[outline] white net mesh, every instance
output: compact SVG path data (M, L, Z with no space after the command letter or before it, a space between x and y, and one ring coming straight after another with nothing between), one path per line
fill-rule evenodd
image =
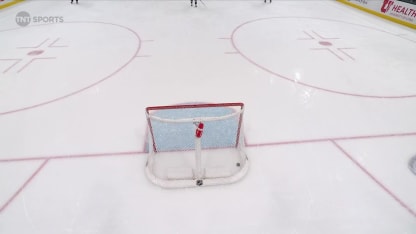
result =
M204 185L213 184L218 184L234 182L242 171L245 173L248 166L246 162L247 158L244 151L244 137L242 129L242 119L244 107L242 103L226 103L224 104L204 104L156 107L148 107L146 110L149 128L149 158L147 168L147 173L152 182L163 187L180 187L195 186L197 180ZM198 143L198 149L195 148L196 142L195 132L197 123L201 122L204 124L203 134ZM198 152L202 154L200 160L203 171L202 176L195 176L196 161L195 157Z

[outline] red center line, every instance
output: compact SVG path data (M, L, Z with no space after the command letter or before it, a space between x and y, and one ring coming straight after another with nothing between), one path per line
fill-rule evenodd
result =
M264 143L250 144L246 144L246 147L255 147L272 146L279 145L300 144L311 143L322 142L335 141L350 140L371 139L380 138L399 137L412 136L416 136L416 132L409 132L407 133L396 133L388 134L370 135L356 136L344 137L322 138L314 139L296 140L290 141L274 142Z
M396 195L382 183L362 165L355 159L344 149L338 144L334 141L330 141L347 157L369 177L380 187L388 194L397 202L404 208L414 217L416 218L416 213L411 207L406 204Z
M299 144L311 143L328 142L333 141L352 140L369 139L382 138L395 137L416 136L416 132L411 132L407 133L396 133L390 134L368 135L359 136L341 137L326 138L310 139L303 140L285 141L278 142L260 143L249 143L245 138L245 143L246 147L261 147L282 145ZM107 157L122 156L135 155L146 154L146 144L144 143L142 151L133 151L117 152L101 153L79 154L56 155L48 156L29 157L15 158L8 158L0 159L0 163L4 163L26 161L34 161L50 159L66 159L77 158L100 157Z
M44 161L36 170L24 183L7 201L4 205L0 207L0 213L6 209L13 201L27 186L36 176L44 167L47 163L48 163L49 159L45 159Z
M32 157L18 158L0 159L0 163L18 162L25 161L31 161L59 159L70 159L81 158L102 157L113 157L122 156L135 155L144 154L147 152L141 151L129 151L127 152L119 152L101 153L81 154L58 155L50 156Z

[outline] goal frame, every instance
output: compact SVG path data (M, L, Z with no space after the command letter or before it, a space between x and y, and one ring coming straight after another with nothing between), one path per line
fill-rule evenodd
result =
M244 103L204 103L202 104L188 104L146 107L145 111L147 120L148 130L148 147L149 153L145 169L148 179L153 183L161 187L168 188L174 188L195 187L211 185L216 185L233 183L243 178L248 171L248 159L245 150L245 145L243 123ZM170 123L195 123L208 122L224 120L231 118L236 118L238 115L238 120L236 134L235 145L228 148L234 148L239 160L237 164L237 171L227 176L212 178L202 178L196 177L184 179L174 179L162 178L156 175L153 170L154 159L159 152L154 136L154 129L152 124L152 120ZM190 118L174 119L157 117L152 115L151 112L155 111L202 108L225 108L229 107L238 109L238 111L218 117L207 117L201 116ZM201 153L205 151L201 149L200 137L195 136L195 150L194 148L196 164L194 168L200 171L201 165L197 163L201 163Z

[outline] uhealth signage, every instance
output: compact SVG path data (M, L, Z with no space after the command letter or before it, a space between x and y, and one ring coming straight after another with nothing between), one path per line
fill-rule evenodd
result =
M356 0L338 0L341 2L347 3L350 5L354 5L361 9L385 18L393 18L395 22L400 22L406 25L414 28L416 25L416 0Z

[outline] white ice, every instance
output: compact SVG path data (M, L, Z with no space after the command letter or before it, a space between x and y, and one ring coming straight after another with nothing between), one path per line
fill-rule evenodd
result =
M191 9L189 1L80 1L78 5L63 1L27 1L0 11L0 234L65 234L98 233L102 234L163 233L222 233L393 234L416 234L416 176L409 171L407 163L416 152L416 31L333 1L275 1L271 4L258 1L206 1ZM236 184L192 189L165 190L155 186L146 179L144 171L147 156L144 150L146 131L145 106L170 105L190 102L245 102L244 124L250 168L246 177ZM24 10L32 17L62 17L63 21L51 24L32 22L24 28L16 24L16 14Z

